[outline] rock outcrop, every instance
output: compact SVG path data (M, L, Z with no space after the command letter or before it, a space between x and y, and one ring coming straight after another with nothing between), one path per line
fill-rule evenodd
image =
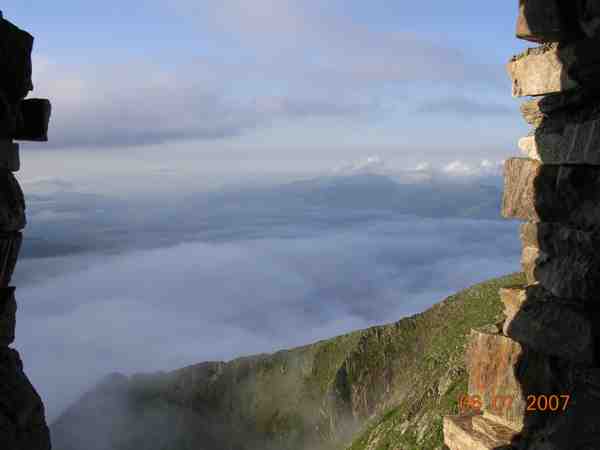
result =
M517 37L542 44L510 59L508 71L513 83L513 97L535 96L520 108L525 119L535 129L518 143L526 157L507 160L505 167L505 187L502 211L504 217L526 221L520 228L523 251L521 260L526 277L525 285L500 289L505 318L501 330L473 330L466 356L469 382L467 391L461 399L462 415L444 418L444 441L451 450L525 449L530 450L590 450L600 448L600 226L600 11L596 1L520 0Z
M19 170L19 147L12 139L43 141L47 139L47 130L50 113L50 103L45 99L23 100L33 87L31 77L31 56L33 37L3 18L0 12L0 58L2 65L0 76L0 449L5 450L50 450L50 433L45 421L44 407L42 401L25 374L21 358L17 351L9 347L15 341L16 311L15 288L9 285L17 260L22 240L21 231L26 225L24 196L18 183L12 172Z

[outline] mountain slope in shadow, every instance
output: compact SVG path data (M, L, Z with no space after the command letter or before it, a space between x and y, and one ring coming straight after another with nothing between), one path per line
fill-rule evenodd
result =
M498 293L498 288L523 283L522 274L514 274L476 285L446 299L423 313L386 325L363 330L298 348L269 355L257 355L226 362L207 362L166 373L109 376L57 419L51 427L54 450L313 450L393 448L426 450L442 448L442 415L457 412L457 399L466 389L466 373L463 359L466 338L473 327L492 326L502 320L502 309Z

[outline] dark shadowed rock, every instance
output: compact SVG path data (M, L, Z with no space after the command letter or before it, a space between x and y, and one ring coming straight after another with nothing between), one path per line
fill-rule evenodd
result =
M584 231L572 229L557 223L528 223L521 226L521 237L523 244L523 267L530 283L539 283L555 296L570 299L595 299L600 291L600 260L598 256L600 249L600 235L598 231Z
M0 346L6 347L13 343L15 338L16 314L17 306L14 294L15 289L11 287L12 288L0 288Z
M9 102L14 103L22 99L33 89L31 55L34 38L30 34L25 31L20 29L10 22L0 17L0 59L3 69L0 73L0 89L4 92Z
M597 37L600 33L600 3L596 0L579 0L578 22L581 28L586 35L590 37Z
M536 285L523 288L505 288L500 291L501 298L505 306L505 313L507 317L503 327L505 335L543 354L554 356L576 363L590 365L594 363L595 353L592 324L585 314L585 309L581 303L559 299L555 297L540 286Z
M49 100L45 99L26 99L19 103L20 120L17 123L16 129L13 138L17 140L36 141L44 142L48 140L48 129L51 112L51 104Z
M516 34L518 38L536 42L566 41L575 37L579 34L579 30L577 26L576 15L573 13L569 14L569 10L574 8L564 8L564 3L559 0L520 0Z
M20 168L20 164L19 145L8 141L0 141L0 170L5 169L14 172L18 171Z
M45 450L50 449L49 432L45 422L44 408L40 398L24 373L22 363L18 353L12 349L2 348L0 354L0 437L10 442L4 448L13 450Z
M17 260L22 243L22 234L19 232L14 232L12 233L0 233L0 288L8 287L12 278L13 273L16 266Z
M0 170L0 232L7 232L18 231L24 228L26 224L25 211L25 205L23 193L16 179L9 170Z
M571 116L579 112L581 107L588 107L591 100L597 99L597 94L581 88L561 93L543 96L534 98L521 104L521 112L525 120L530 124L536 127L540 126L543 121L551 120L566 123Z
M513 218L535 222L558 222L580 229L591 229L600 226L600 166L564 166L544 165L532 159L514 158L506 161L505 166L505 186L502 209L502 215L506 218Z

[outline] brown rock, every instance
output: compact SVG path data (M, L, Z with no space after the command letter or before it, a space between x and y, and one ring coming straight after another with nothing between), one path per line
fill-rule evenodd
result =
M445 443L450 450L497 450L509 445L513 440L517 434L515 431L480 415L467 415L463 416L450 416L444 418L444 437Z
M505 336L473 330L466 352L466 360L469 377L469 396L481 399L483 411L485 415L518 431L522 428L526 418L527 396L551 391L562 384L563 372L552 367L550 358L523 346L517 342Z
M591 323L586 316L584 308L580 303L567 301L554 297L540 286L536 285L523 288L500 289L500 294L505 307L506 320L503 327L504 334L538 352L588 366L594 364L595 354L594 337Z
M577 88L579 84L570 76L569 71L573 66L575 62L574 48L572 46L560 47L555 44L551 44L529 50L512 58L506 67L513 82L512 94L516 97L544 95L563 92Z
M594 166L565 166L545 165L532 159L514 158L508 160L505 164L505 184L502 209L502 215L507 218L515 218L535 222L559 222L580 229L591 229L600 225L600 167Z

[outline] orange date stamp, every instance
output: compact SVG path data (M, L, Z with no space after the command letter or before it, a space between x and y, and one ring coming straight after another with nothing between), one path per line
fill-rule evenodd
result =
M481 412L483 408L493 412L500 413L504 410L508 410L512 408L515 401L515 397L507 395L494 395L485 400L480 395L474 395L462 394L458 400L458 406L461 414L466 413ZM568 407L571 397L567 394L561 395L528 395L526 401L526 410L528 413L537 412L564 412Z

